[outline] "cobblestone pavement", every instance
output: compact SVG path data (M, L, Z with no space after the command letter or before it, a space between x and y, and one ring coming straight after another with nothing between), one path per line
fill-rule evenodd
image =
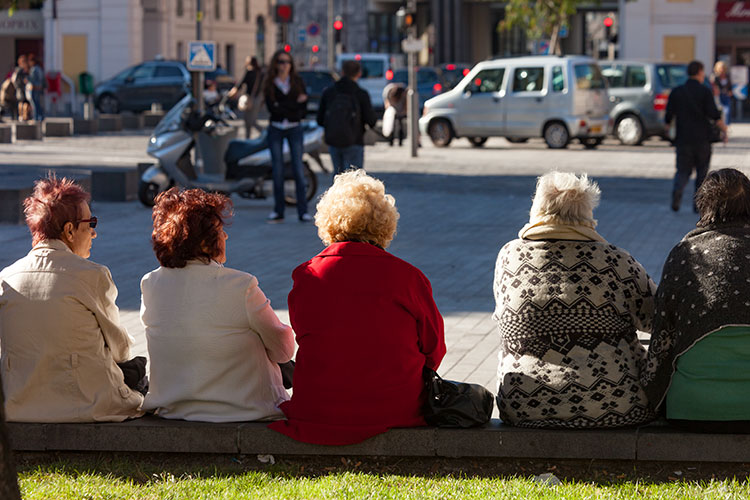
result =
M602 186L602 202L595 212L601 234L614 244L629 250L658 282L665 255L697 221L686 198L680 213L671 212L668 206L675 152L666 143L653 140L639 147L624 147L609 139L597 151L587 151L577 144L564 151L549 151L540 140L514 146L501 139L491 139L483 149L472 148L466 140L456 140L449 148L435 149L425 137L419 158L410 160L407 149L378 144L366 149L366 167L370 173L382 179L396 199L401 216L398 232L389 251L419 267L432 282L436 301L445 318L448 353L439 370L446 377L480 383L494 390L498 337L491 316L493 308L492 282L495 259L500 246L514 237L527 218L537 175L553 169L586 172ZM294 216L280 226L263 223L272 206L272 200L245 200L235 197L235 216L228 230L228 265L255 274L280 317L288 319L286 300L294 267L322 250L314 225L299 224ZM97 203L91 209L101 219L91 258L109 267L120 292L118 300L124 323L136 339L136 354L146 353L145 337L138 317L140 276L158 266L150 247L150 211L137 203ZM115 135L50 139L40 142L24 142L0 147L0 166L47 165L131 165L145 160L146 135ZM747 155L750 150L750 125L734 124L731 144L714 148L713 168L732 166L748 171ZM24 226L0 225L1 269L29 250L30 238ZM330 176L320 173L321 191L330 184Z

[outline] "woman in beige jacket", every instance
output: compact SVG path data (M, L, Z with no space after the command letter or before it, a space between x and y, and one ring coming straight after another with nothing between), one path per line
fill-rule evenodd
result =
M115 303L117 291L107 267L89 261L92 239L96 237L96 217L92 217L88 203L89 196L80 186L69 180L52 177L37 181L33 194L24 201L26 220L33 237L33 247L29 254L0 272L0 369L5 397L6 416L9 421L40 422L73 422L120 421L141 415L142 395L125 384L123 372L116 363L129 360L132 339L119 323L119 311Z

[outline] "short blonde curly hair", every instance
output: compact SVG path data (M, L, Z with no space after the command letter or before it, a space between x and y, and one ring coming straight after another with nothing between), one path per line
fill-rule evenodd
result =
M399 216L393 196L386 194L383 182L367 175L363 170L352 170L336 176L333 184L322 196L316 207L315 223L318 228L318 234L325 245L346 241L359 241L371 243L386 249L395 237Z

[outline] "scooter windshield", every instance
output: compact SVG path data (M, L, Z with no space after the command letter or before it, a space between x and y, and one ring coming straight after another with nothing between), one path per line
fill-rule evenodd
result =
M195 102L192 95L188 94L172 107L157 125L153 133L154 137L163 133L179 129L185 109L192 109Z

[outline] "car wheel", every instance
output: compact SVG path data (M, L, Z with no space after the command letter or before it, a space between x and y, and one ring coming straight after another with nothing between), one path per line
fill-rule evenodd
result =
M615 135L623 145L640 145L644 139L643 134L643 127L640 119L636 116L628 113L619 119L615 127Z
M138 189L138 197L141 203L147 207L153 207L155 204L155 197L159 194L160 190L158 184L150 182L146 182L141 180L140 179Z
M98 107L99 111L103 114L117 114L119 111L119 102L116 97L111 94L103 94L98 101Z
M508 137L506 137L506 140L511 143L516 144L526 143L528 140L528 138Z
M431 121L428 128L428 134L436 147L447 147L453 139L453 132L450 124L447 120L441 119Z
M470 137L468 138L473 147L482 147L487 142L488 138L489 137Z
M580 139L581 144L587 149L595 149L602 143L603 139L602 137L590 137L588 138L584 138Z
M545 127L543 135L547 146L552 149L561 149L566 148L570 140L570 136L567 128L565 124L561 122L551 122Z

